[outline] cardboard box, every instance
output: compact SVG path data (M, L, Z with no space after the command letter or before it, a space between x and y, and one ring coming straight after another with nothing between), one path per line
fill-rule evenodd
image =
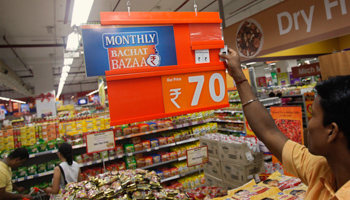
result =
M263 160L263 153L261 152L258 153L253 151L244 143L243 144L229 143L219 141L218 144L219 159L222 161L229 162L238 163L244 165Z
M238 188L242 186L244 184L240 184L233 182L229 182L223 181L223 185L224 185L223 189L230 190Z
M253 163L246 165L240 165L236 163L230 162L221 162L222 176L223 181L230 182L231 182L236 185L236 184L241 185L255 178L255 175L264 172L264 165L262 159L261 161Z
M222 180L222 179L217 178L209 174L206 173L204 174L205 178L205 184L208 186L216 186L221 188L225 188L225 186Z
M200 138L200 145L203 146L208 146L208 152L209 156L213 157L217 157L219 156L218 149L218 143L219 141L209 139L205 138Z
M217 178L221 179L222 175L221 167L220 162L219 160L209 156L209 160L208 163L204 164L203 168L205 173L209 174Z

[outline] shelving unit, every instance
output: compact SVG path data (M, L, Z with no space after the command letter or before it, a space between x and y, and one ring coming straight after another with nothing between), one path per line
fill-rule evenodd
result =
M203 170L202 166L201 168L192 170L178 175L170 177L163 179L161 179L161 183L167 182L173 180L175 180L179 178L184 177L191 174L198 173Z
M124 153L120 155L112 156L106 158L84 163L79 163L80 167L86 167L103 163L104 162L113 161L128 156L132 156L138 154L151 152L176 146L189 143L194 142L199 140L199 138L194 137L186 140L180 141L143 150L130 153ZM210 119L206 119L208 120L203 120L197 121L176 125L166 128L134 134L118 137L114 138L116 142L131 138L159 133L166 131L173 130L190 127L192 126L201 125L213 121ZM52 170L37 174L19 178L13 179L13 183L17 183L41 177L47 177L53 175L53 170ZM29 156L29 160L34 159L48 159L45 157L56 157L53 155L59 151L57 149L36 153ZM142 167L142 169L148 169L159 166L164 165L178 161L182 161L188 158L184 156L176 159L171 160L163 162L153 164L148 166ZM195 173L199 169L196 169L184 174L182 174L175 176L162 180L164 182L177 179L178 178L186 176L186 175ZM81 145L77 145L73 146L73 150L78 151L85 154L85 150L86 144Z

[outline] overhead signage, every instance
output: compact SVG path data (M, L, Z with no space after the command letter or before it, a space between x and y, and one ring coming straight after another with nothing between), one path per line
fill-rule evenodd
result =
M206 146L201 146L203 147L199 147L192 149L190 149L186 151L187 155L187 166L190 167L207 163L208 161L209 163L208 147Z
M186 12L182 13L166 12L134 12L130 15L126 12L101 12L101 25L82 26L87 76L93 76L106 74L111 122L112 126L191 113L205 110L216 109L228 106L225 66L218 56L220 49L224 47L220 26L221 20L218 13L198 13Z
M94 153L115 149L115 142L114 135L113 131L104 131L106 132L90 133L89 133L85 135L86 139L86 152L89 154Z
M345 2L345 0L310 0L306 1L302 0L286 0L276 5L254 15L224 29L225 43L230 47L238 51L242 60L252 59L260 56L303 45L321 41L345 35L350 32L350 25L348 21L350 14L350 4Z
M306 65L302 65L298 67L293 67L291 68L292 70L293 77L296 78L310 76L320 75L321 73L321 69L319 65L319 63L314 63L312 64Z
M153 26L131 27L121 27L94 25L86 25L82 27L82 32L87 76L100 76L105 75L105 71L129 69L144 67L156 67L177 65L177 59L175 47L174 32L173 26Z

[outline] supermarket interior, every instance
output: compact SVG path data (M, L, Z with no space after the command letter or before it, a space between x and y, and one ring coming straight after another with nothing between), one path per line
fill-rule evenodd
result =
M221 199L292 199L303 200L309 187L299 178L286 171L283 165L256 136L248 122L243 107L257 100L261 102L280 131L292 141L308 147L308 123L312 117L312 105L317 97L316 84L333 76L350 74L350 33L349 15L350 5L341 0L258 0L102 0L31 0L1 0L0 5L0 124L0 200L11 196L1 197L2 193L12 193L11 199L131 199L189 199L198 200ZM228 47L238 52L245 79L236 83L228 73L226 61L219 57L219 53L229 54ZM29 152L29 158L19 166L13 167L8 164L15 154L15 150L23 147ZM242 101L237 88L246 81L249 85L257 99ZM75 178L67 178L67 173L75 163L80 167ZM69 153L62 150L67 142ZM66 155L73 158L73 164L69 162ZM63 162L68 163L63 170Z

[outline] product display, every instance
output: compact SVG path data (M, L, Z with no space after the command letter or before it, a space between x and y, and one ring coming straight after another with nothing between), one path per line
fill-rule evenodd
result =
M160 183L160 179L154 171L150 172L146 170L136 169L138 170L115 171L104 173L89 177L89 180L76 183L70 183L66 185L65 192L62 199L68 199L72 198L77 199L149 199L183 199L181 200L187 199L186 195L177 190L167 189L163 189Z
M226 196L228 191L218 187L203 186L205 187L200 187L196 189L190 190L189 189L186 193L190 198L198 200L207 200L212 199L218 197Z

